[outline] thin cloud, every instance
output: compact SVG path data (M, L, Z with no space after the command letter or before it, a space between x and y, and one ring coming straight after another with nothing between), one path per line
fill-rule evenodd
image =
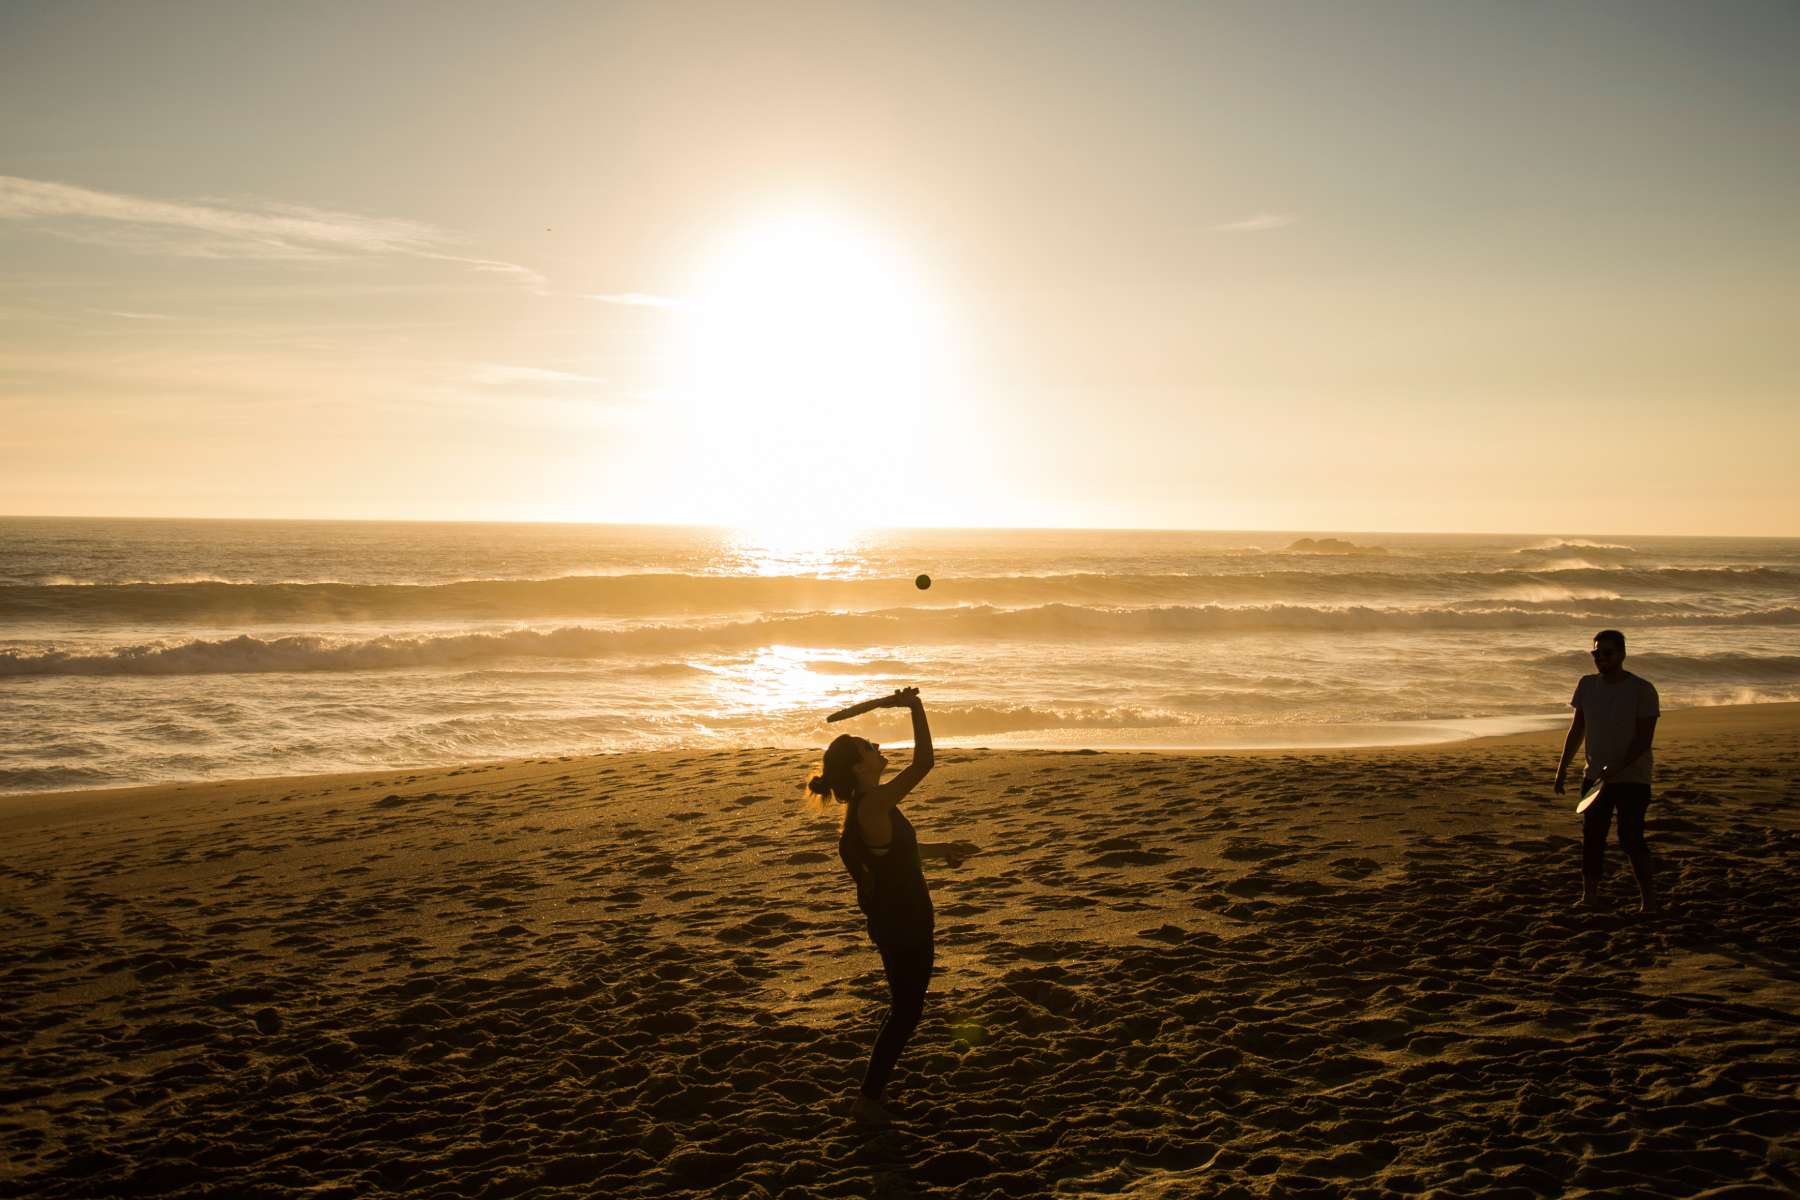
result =
M504 273L542 284L541 275L520 265L454 254L455 240L429 224L404 219L376 217L267 201L171 201L9 176L0 176L0 220L46 222L56 236L76 241L113 246L134 252L185 257L301 261L338 259L362 255L397 255L458 263L478 270Z
M467 265L473 270L511 275L541 288L547 283L545 277L535 270L516 264L500 261L437 253L417 253L417 257ZM550 294L544 291L539 294Z
M689 302L678 298L638 292L625 292L621 293L587 293L584 298L615 305L675 310L684 310L692 307Z
M1258 213L1244 219L1215 226L1215 230L1223 232L1264 232L1289 226L1295 223L1296 218L1292 214L1269 213Z
M170 321L178 318L165 314L150 313L122 310L113 310L90 308L87 312L97 315L107 316L131 320L150 321Z

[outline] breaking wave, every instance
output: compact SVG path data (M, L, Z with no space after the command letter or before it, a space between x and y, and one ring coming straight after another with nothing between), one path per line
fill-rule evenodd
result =
M0 650L0 677L63 675L165 675L394 670L468 665L506 658L589 659L623 656L668 656L679 652L738 651L772 645L830 648L859 648L1001 640L1040 642L1097 638L1143 639L1219 633L1302 632L1397 632L1439 630L1495 630L1596 625L1620 620L1621 613L1609 607L1379 608L1360 606L1169 606L1122 609L1055 604L1019 609L976 606L945 609L897 609L859 613L814 613L710 624L649 624L631 628L558 627L350 638L311 634L264 638L246 634L226 639L171 640L119 646L99 653ZM1800 626L1800 607L1784 607L1731 613L1661 613L1655 619L1662 626Z
M1143 729L1191 726L1202 723L1195 714L1129 705L1093 707L1026 705L938 705L933 708L931 720L939 736L966 737L1061 729Z
M1629 654L1626 668L1660 685L1800 684L1800 655L1754 655L1731 652L1686 655L1647 652ZM1588 656L1577 651L1566 654L1548 655L1531 660L1528 665L1552 670L1573 671L1588 666Z
M1627 553L1633 552L1635 548L1623 544L1602 542L1578 538L1551 538L1536 544L1514 550L1514 554L1549 554L1588 551Z
M702 615L887 609L905 601L1010 607L1069 605L1143 606L1268 603L1308 606L1378 602L1439 603L1487 598L1586 599L1630 592L1680 596L1700 587L1744 593L1800 593L1800 571L1780 568L1639 568L1561 560L1533 569L1452 572L1275 570L1196 574L1080 574L997 576L943 579L929 595L915 592L909 579L877 578L847 579L664 574L581 576L531 580L473 580L447 584L227 583L0 585L0 621L231 626L262 624L567 619L677 619Z

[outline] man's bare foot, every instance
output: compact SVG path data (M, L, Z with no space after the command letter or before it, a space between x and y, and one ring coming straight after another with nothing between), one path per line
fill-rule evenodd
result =
M859 1124L884 1127L892 1123L894 1115L878 1101L859 1094L852 1103L850 1113L852 1120Z

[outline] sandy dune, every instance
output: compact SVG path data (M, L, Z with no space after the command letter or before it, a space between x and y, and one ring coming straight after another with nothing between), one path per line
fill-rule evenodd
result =
M1578 822L1547 786L1559 734L1402 750L1204 755L949 751L908 809L925 839L970 838L989 851L956 871L933 863L941 974L893 1093L903 1120L887 1131L854 1127L843 1115L886 996L834 852L835 816L798 798L808 758L790 750L604 757L1 800L0 1194L40 1196L1336 1196L1784 1196L1800 1181L1800 705L1671 713L1659 738L1659 798L1649 826L1671 912L1645 922L1615 844L1603 913L1576 912Z

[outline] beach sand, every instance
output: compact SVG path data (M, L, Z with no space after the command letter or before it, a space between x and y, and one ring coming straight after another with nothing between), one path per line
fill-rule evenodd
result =
M787 750L593 757L0 799L0 896L6 932L0 1061L0 1194L43 1196L1331 1196L1784 1195L1800 1180L1800 704L1670 712L1659 732L1650 837L1670 911L1647 921L1614 841L1602 912L1577 911L1579 818L1548 787L1561 732L1407 749L1202 754L947 751L907 808L925 840L970 839L988 851L957 869L927 864L938 912L938 978L892 1091L899 1123L871 1130L844 1115L886 1000L880 968L835 855L836 813L799 798L810 756Z

